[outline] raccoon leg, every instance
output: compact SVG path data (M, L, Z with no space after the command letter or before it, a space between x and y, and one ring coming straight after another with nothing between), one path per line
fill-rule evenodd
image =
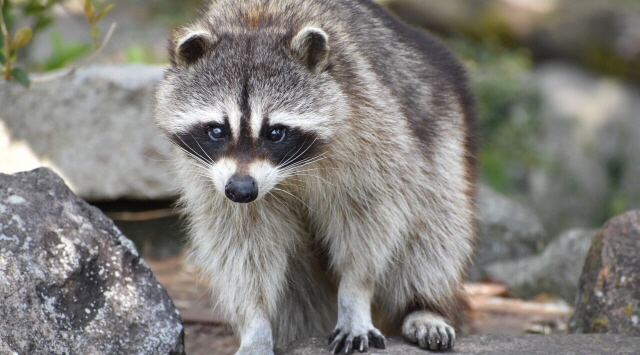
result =
M375 348L385 349L385 339L381 332L373 326L371 316L371 303L374 286L373 282L359 282L353 279L353 275L348 274L343 276L338 289L338 321L334 331L329 337L330 349L333 354L343 353L350 354L354 351L367 352L370 342Z
M235 355L274 355L273 348L274 346L271 325L269 321L266 317L256 314L247 326L240 330L241 343L240 348Z
M402 335L409 341L417 344L422 348L431 350L440 351L451 349L454 345L455 341L455 330L444 318L430 311L414 311L405 317L402 327Z

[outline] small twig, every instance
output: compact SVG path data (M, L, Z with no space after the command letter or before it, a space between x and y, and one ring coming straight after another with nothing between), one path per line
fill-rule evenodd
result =
M510 299L498 297L473 297L469 299L469 303L472 309L477 311L509 313L530 314L561 315L569 315L573 312L573 308L571 306L564 304L531 302L518 299Z
M106 214L109 218L120 221L145 221L163 218L180 215L180 212L173 208L169 208L165 209L137 212L107 212Z
M30 78L32 83L42 83L57 80L74 74L77 70L82 68L92 63L101 53L104 49L108 43L117 25L114 21L111 25L102 43L98 49L89 57L82 64L70 67L66 70L50 74L43 75Z

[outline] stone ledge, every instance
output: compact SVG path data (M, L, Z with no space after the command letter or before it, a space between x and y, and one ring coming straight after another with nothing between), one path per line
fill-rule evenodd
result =
M635 355L640 354L640 337L631 337L609 334L576 334L572 335L531 335L517 336L495 335L475 335L458 338L454 350L441 354L472 355L516 354L521 355L550 355L554 354L569 355L591 355L610 354ZM313 338L296 342L283 349L276 350L276 355L329 355L328 347L325 338ZM375 349L370 349L370 354L403 355L423 355L433 353L421 349L408 343L401 338L388 338L387 349L383 350Z

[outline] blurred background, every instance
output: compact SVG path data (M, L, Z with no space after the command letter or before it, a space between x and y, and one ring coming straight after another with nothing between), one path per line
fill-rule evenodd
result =
M573 301L582 263L594 232L609 218L640 205L640 0L377 0L404 21L432 32L454 51L466 66L477 103L480 141L479 158L480 186L477 202L479 239L475 262L470 271L470 280L485 282L471 285L469 291L485 297L510 296L500 307L513 307L515 313L500 316L479 298L475 326L470 332L562 332ZM83 1L67 0L50 8L43 19L28 15L23 4L38 1L6 1L4 10L12 28L28 25L36 29L30 42L18 50L17 65L31 73L31 89L8 83L0 83L0 173L10 173L48 165L61 175L77 194L105 211L129 238L134 240L172 295L185 320L197 324L218 324L215 316L200 311L209 306L203 287L195 282L196 268L183 262L184 233L178 213L173 206L175 199L167 143L154 128L151 116L153 86L160 80L167 61L166 41L171 29L196 16L206 1L118 0L93 1L98 10L115 3L115 7L96 24L102 40L114 22L118 24L108 42L97 56ZM231 348L236 344L223 329L191 328L191 338L214 339ZM518 298L538 303L537 313L518 312ZM77 71L50 81L52 74L78 67Z

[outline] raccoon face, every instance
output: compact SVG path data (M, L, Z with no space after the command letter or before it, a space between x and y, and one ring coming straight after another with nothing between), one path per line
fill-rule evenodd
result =
M181 30L173 40L172 63L156 93L156 120L163 131L211 181L216 190L234 202L248 203L264 196L287 178L295 175L297 170L321 158L323 148L339 126L332 118L342 113L343 101L339 88L328 73L328 36L320 29L308 27L293 36L275 31L254 32L236 31L214 34L207 30Z
M226 116L220 121L212 121L197 125L186 132L176 133L173 140L197 164L206 170L215 188L233 202L247 203L265 195L284 179L295 174L295 170L317 158L324 141L317 133L294 126L281 123L270 123L269 118L255 117L262 122L254 125L258 132L252 132L251 119L245 120L237 112L235 117ZM240 122L236 132L232 126L234 119Z

